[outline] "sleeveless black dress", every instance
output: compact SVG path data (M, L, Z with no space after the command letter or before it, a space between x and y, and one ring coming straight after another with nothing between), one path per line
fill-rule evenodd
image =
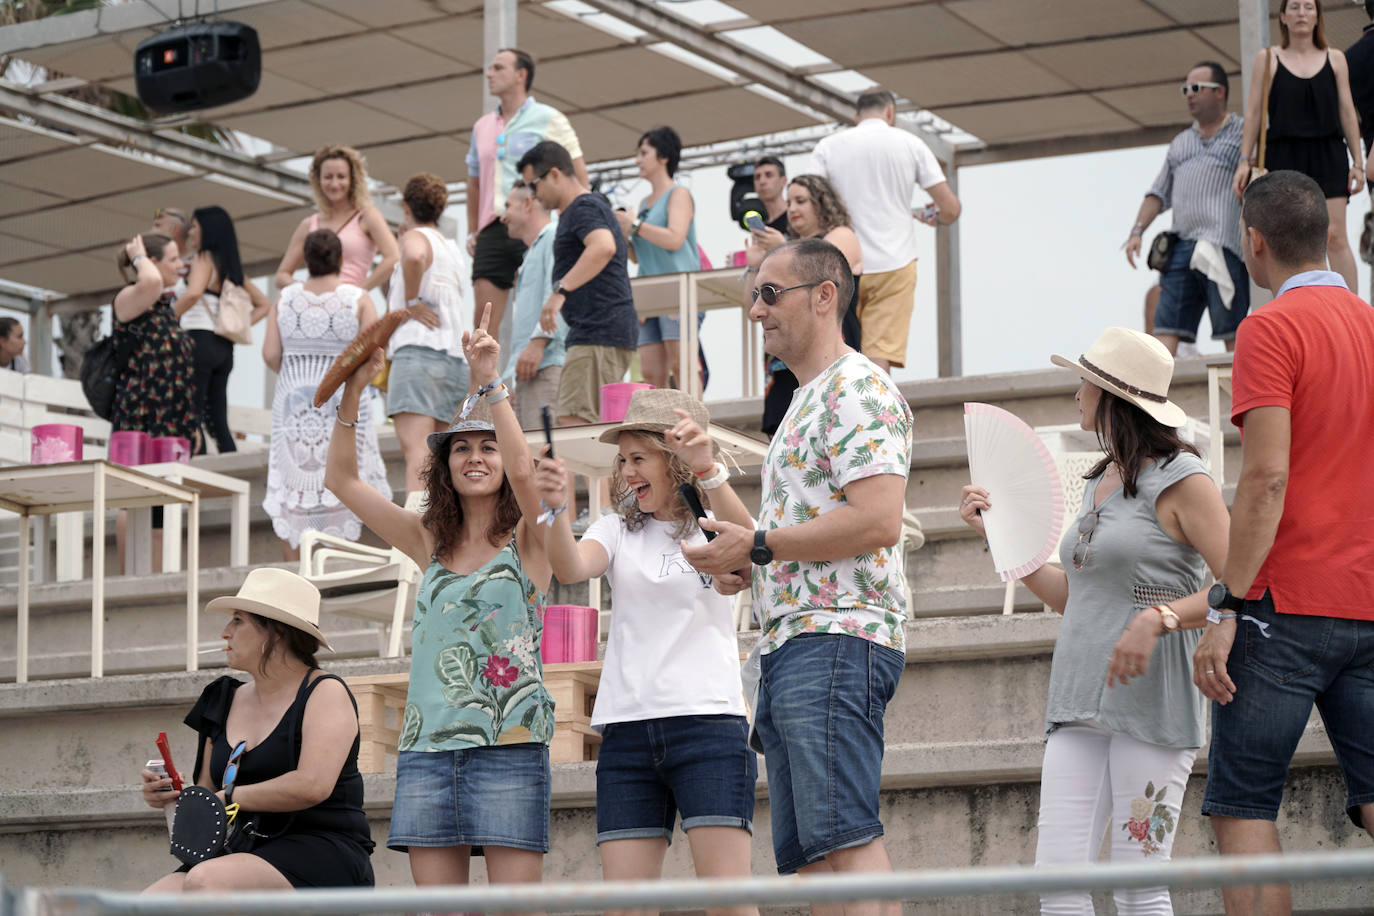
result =
M356 736L333 790L326 800L300 812L260 813L257 832L270 838L259 840L250 851L281 872L294 887L330 887L375 886L370 858L374 845L363 809L363 780L356 766L360 740ZM316 686L325 679L343 680L329 673L311 681L312 670L305 675L294 701L265 740L243 753L236 785L243 786L263 782L296 769L299 760L305 705ZM243 683L230 676L223 676L208 685L184 721L199 734L194 774L201 773L206 737L211 741L210 771L215 791L221 789L224 770L232 750L224 727L234 694ZM240 816L256 814L245 809ZM183 865L178 871L188 871L190 867Z
M1267 146L1264 165L1268 170L1290 169L1306 174L1317 182L1326 198L1348 198L1347 185L1349 166L1340 123L1339 100L1336 77L1328 55L1325 65L1311 78L1303 79L1293 75L1279 59L1271 82L1268 111Z
M763 412L761 427L763 433L770 438L780 425L790 405L793 395L799 386L795 376L782 361L765 353L765 386ZM842 319L841 327L844 343L856 351L860 351L861 337L861 327L857 315L860 275L853 275L853 290L848 309Z

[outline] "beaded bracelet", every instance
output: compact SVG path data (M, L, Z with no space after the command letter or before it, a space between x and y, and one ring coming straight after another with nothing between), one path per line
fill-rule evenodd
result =
M339 409L336 405L336 422L341 425L350 428L354 428L358 425L356 421L352 422L346 421L342 419L339 413Z

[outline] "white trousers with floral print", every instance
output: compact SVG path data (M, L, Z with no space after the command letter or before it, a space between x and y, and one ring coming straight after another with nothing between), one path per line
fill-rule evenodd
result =
M1062 726L1049 735L1043 761L1036 866L1081 864L1096 861L1105 831L1108 835L1113 862L1168 861L1175 836L1181 803L1197 749L1169 748L1147 743L1089 721ZM1117 891L1114 896L1117 912L1123 916L1170 916L1173 912L1168 887ZM1090 916L1095 913L1090 894L1083 892L1041 896L1041 913L1059 916Z

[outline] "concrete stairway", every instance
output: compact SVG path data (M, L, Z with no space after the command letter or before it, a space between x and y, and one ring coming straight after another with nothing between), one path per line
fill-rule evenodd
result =
M1050 658L1059 620L1021 589L1015 616L1000 616L1003 588L991 571L984 546L958 519L954 508L967 475L962 442L962 401L983 400L1000 404L1037 426L1075 422L1074 381L1057 372L1032 372L904 385L916 416L918 440L906 497L925 527L927 546L907 559L915 592L907 667L886 720L883 813L891 856L899 868L965 867L1033 861L1043 718ZM83 678L88 666L89 582L35 587L32 671L40 681L0 688L0 862L9 884L87 884L133 889L171 868L161 814L143 807L135 785L158 730L167 731L183 767L193 759L192 735L178 723L201 689L219 671L174 672L184 653L184 596L180 574L111 581L108 596L106 679ZM1313 724L1299 751L1279 827L1292 850L1366 845L1368 837L1351 827L1343 811L1343 791L1325 735ZM594 763L555 766L551 853L546 860L545 877L596 880ZM406 660L378 660L373 630L332 619L325 626L339 654L325 663L342 674L405 671ZM1210 831L1198 812L1206 760L1204 751L1186 798L1176 849L1179 856L1212 852ZM1358 911L1372 896L1373 887L1331 885L1296 889L1297 907L1314 912ZM906 907L909 913L1035 912L1034 899L990 898ZM384 844L395 776L369 775L366 795L375 840ZM756 874L772 872L766 779L760 779L752 856ZM1180 367L1176 396L1194 417L1205 416L1205 373L1199 363ZM759 403L747 400L712 404L713 419L740 428L756 428ZM218 469L252 478L257 504L265 472L262 456L212 457ZM204 521L205 557L223 557L227 513L211 505ZM405 857L379 848L373 859L380 884L408 884ZM256 507L251 559L259 564L281 557L265 520ZM235 590L245 571L217 568L202 573L203 599ZM1219 893L1203 891L1175 895L1177 912L1220 913ZM667 874L691 874L687 845L680 833L669 854ZM0 634L13 633L13 589L0 587ZM0 678L13 677L13 642L0 637ZM1233 481L1239 467L1238 449L1228 441L1228 472ZM757 475L742 483L746 501L757 505ZM203 622L203 644L214 645L219 620ZM578 601L586 592L564 588L559 601Z

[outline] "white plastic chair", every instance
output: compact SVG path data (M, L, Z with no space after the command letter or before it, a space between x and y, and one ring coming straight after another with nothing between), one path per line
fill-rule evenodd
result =
M308 530L301 536L299 573L321 590L321 612L377 622L379 629L379 655L390 658L402 655L402 638L407 617L423 573L409 556L397 549L372 547L313 530ZM407 501L406 508L419 512L422 493L413 493ZM331 563L342 567L331 570Z

